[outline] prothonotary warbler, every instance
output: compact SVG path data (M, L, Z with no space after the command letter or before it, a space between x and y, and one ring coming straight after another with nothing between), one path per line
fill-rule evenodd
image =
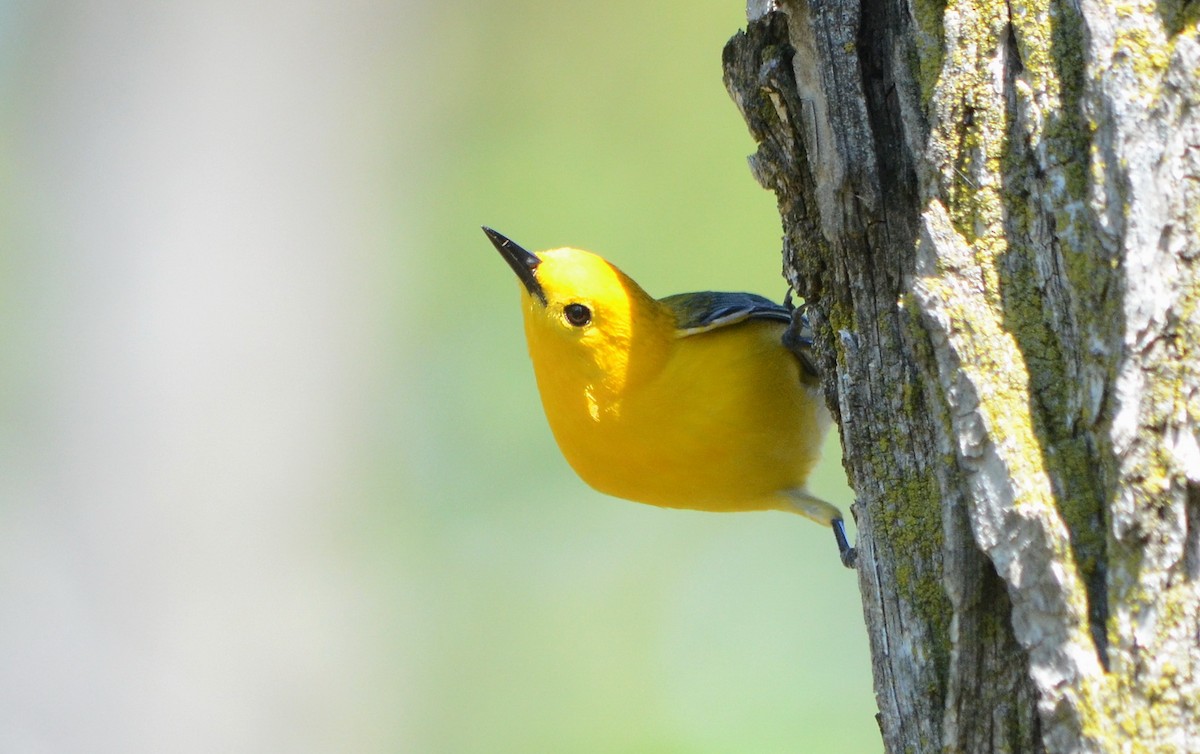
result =
M794 318L788 309L751 293L686 293L655 300L619 269L595 254L569 247L531 253L487 226L483 230L520 280L525 333L543 406L554 437L569 464L586 483L602 493L657 506L714 511L784 510L799 513L833 529L843 564L853 568L856 552L848 543L840 510L806 491L805 481L816 463L830 419L805 350L812 344L806 333L795 341L797 352L783 344Z

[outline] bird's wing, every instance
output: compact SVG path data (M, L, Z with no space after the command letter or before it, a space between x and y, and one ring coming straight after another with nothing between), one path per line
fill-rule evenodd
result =
M676 337L685 337L698 334L751 319L765 319L791 323L791 313L787 308L758 295L747 293L697 292L672 295L659 300L676 314Z
M789 308L758 295L747 293L697 292L669 296L659 300L676 314L676 337L688 337L752 319L763 319L790 324L781 341L798 359L808 379L817 377L818 372L811 353L812 333L807 317L801 312L795 320Z

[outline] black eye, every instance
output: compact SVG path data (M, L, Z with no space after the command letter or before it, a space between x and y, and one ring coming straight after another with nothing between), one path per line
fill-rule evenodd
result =
M577 303L574 303L564 306L564 316L571 325L579 327L586 325L591 322L592 316L591 310L586 306Z

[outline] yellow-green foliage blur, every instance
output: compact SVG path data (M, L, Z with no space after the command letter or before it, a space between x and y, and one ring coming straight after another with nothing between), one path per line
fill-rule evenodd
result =
M655 295L710 288L784 296L774 198L754 184L744 159L755 148L721 84L720 48L745 21L739 2L239 3L78 2L0 4L0 751L593 753L868 752L879 750L855 577L838 563L828 530L780 513L720 515L650 508L597 495L570 473L544 422L526 353L514 279L478 228L492 224L531 248L588 247L618 264ZM809 489L849 511L835 436Z

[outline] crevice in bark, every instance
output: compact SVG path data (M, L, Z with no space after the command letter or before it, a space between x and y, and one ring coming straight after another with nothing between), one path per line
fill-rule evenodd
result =
M857 36L856 46L862 79L862 87L878 173L880 206L872 221L882 221L881 233L885 239L887 252L892 256L885 268L888 286L897 291L902 291L913 264L912 251L917 233L917 220L921 209L912 143L923 144L927 137L922 118L918 117L919 87L910 74L916 65L916 51L910 44L910 19L904 7L888 0L863 0L862 20ZM918 131L912 138L907 133L910 129Z

